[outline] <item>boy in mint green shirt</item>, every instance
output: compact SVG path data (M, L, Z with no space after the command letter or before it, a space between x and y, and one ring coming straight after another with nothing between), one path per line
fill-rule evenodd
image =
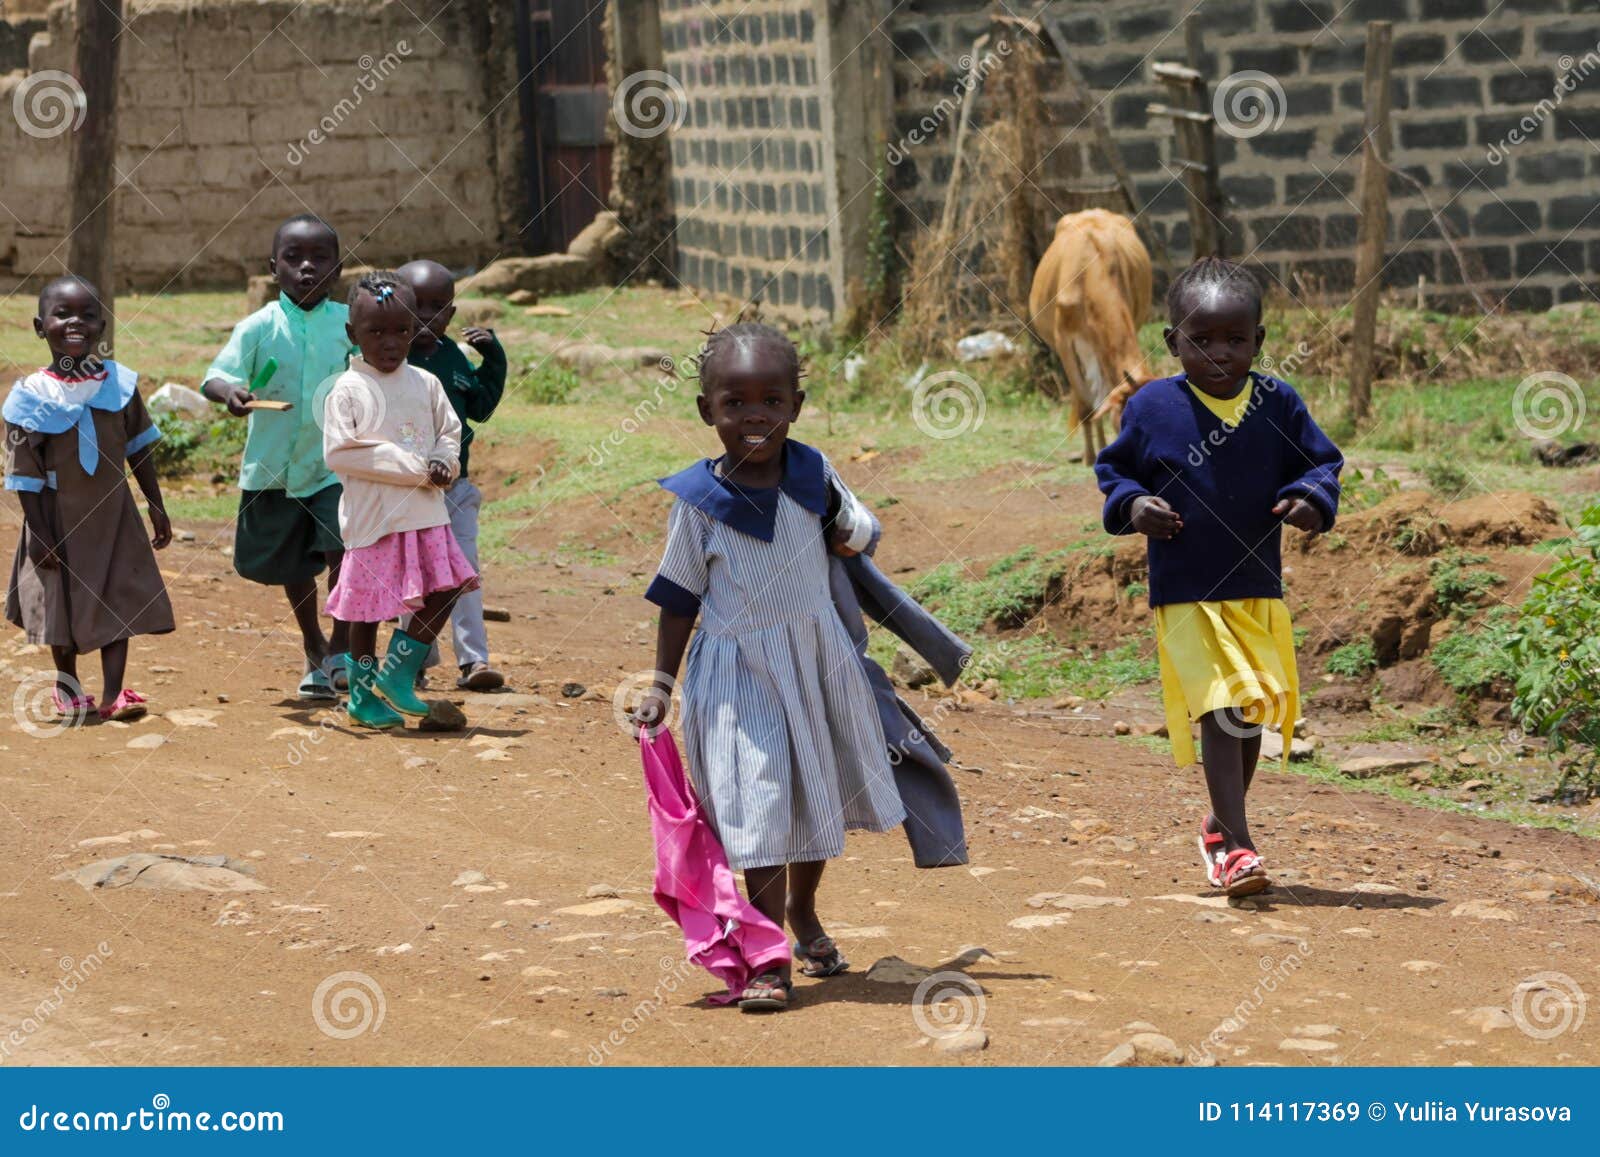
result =
M240 475L241 498L235 536L234 565L241 577L285 589L302 636L307 667L297 690L302 699L334 699L346 678L347 624L334 619L331 639L323 633L317 602L317 575L328 569L331 592L344 553L339 531L340 484L324 462L320 414L322 400L335 377L346 369L351 345L347 330L348 306L328 299L342 268L338 235L329 224L307 213L285 221L274 234L270 265L281 295L277 300L238 323L206 375L203 394L249 422ZM287 411L253 410L248 404L255 400L288 402ZM269 380L257 382L270 358L277 365Z

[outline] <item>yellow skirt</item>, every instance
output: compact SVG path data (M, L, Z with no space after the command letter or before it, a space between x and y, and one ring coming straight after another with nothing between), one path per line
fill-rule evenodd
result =
M1293 635L1288 609L1281 599L1254 598L1172 604L1156 608L1156 624L1164 706L1174 757L1180 768L1196 762L1197 756L1189 725L1208 713L1232 707L1250 724L1277 724L1282 730L1286 763L1299 708L1299 690Z

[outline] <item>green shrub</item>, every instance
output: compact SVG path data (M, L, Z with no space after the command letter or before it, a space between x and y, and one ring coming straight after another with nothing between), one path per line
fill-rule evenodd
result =
M1515 670L1514 714L1528 733L1546 738L1555 752L1581 747L1579 757L1568 764L1562 787L1576 774L1589 794L1600 794L1600 773L1596 750L1600 745L1600 503L1586 509L1572 539L1550 570L1536 577L1510 640L1509 659Z
M1341 476L1341 508L1347 512L1361 511L1377 505L1399 490L1399 483L1386 473L1381 466L1375 466L1370 476L1358 468L1351 466Z
M163 435L153 446L153 460L159 478L173 478L198 473L235 470L243 449L247 427L245 420L229 416L210 420L181 419L171 415L162 414L155 417Z
M1378 666L1373 644L1370 639L1365 639L1340 646L1330 654L1325 664L1325 670L1332 675L1354 678L1360 678L1372 672Z

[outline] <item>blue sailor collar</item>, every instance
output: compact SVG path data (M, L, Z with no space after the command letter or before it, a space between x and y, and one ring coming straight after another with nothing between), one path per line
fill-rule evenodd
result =
M662 487L711 517L742 533L769 543L774 540L779 494L786 494L803 508L821 518L827 516L828 490L824 457L815 448L793 440L785 442L782 478L777 486L764 488L745 487L717 475L715 459L704 459L673 475L657 480Z
M100 452L90 409L112 412L121 411L130 401L137 386L138 374L113 361L105 361L105 377L99 389L83 403L74 404L50 398L36 392L29 384L32 377L19 379L7 396L0 413L9 424L32 433L51 435L63 434L76 427L79 435L79 460L86 473L93 474Z

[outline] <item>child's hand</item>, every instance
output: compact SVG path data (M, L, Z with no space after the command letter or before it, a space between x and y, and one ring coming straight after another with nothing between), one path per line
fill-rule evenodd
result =
M497 344L497 340L492 329L480 327L466 327L462 332L463 337L467 344L480 353L485 353L492 349Z
M248 389L241 387L232 387L224 397L224 402L229 413L236 417L246 417L250 412L246 407L249 402L253 400L253 395Z
M448 489L452 484L452 471L448 464L444 462L434 460L429 462L428 475L430 484L441 489Z
M153 505L148 508L148 512L152 528L151 546L156 550L160 550L169 545L173 537L171 524L168 516L162 507Z
M835 526L832 533L831 549L833 554L843 557L849 557L859 554L858 550L852 548L847 544L850 536L845 527Z
M1140 495L1131 502L1130 521L1135 531L1156 539L1170 540L1180 532L1183 526L1182 518L1164 499L1151 495Z
M670 711L670 693L659 686L652 686L632 713L635 738L646 732L653 736Z
M1323 518L1318 509L1303 498L1286 499L1279 500L1272 510L1273 514L1282 518L1287 524L1310 534L1320 533L1323 528Z

